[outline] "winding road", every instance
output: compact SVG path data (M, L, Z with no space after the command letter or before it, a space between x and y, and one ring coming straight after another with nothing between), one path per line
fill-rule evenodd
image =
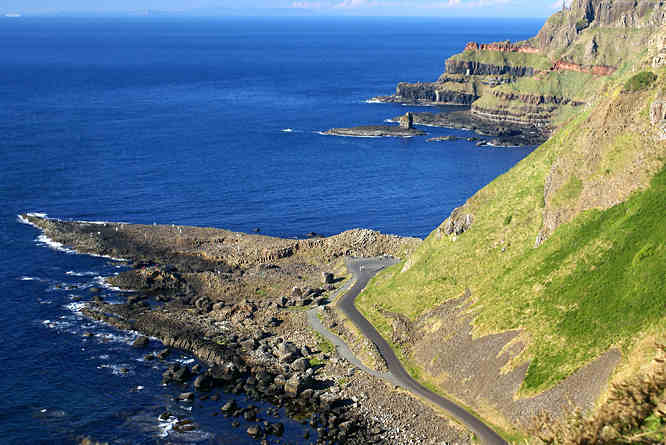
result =
M370 374L388 381L439 407L449 415L457 420L475 434L481 443L488 445L507 445L506 441L488 426L476 417L457 404L427 389L412 378L404 368L387 342L370 323L356 308L354 304L356 298L367 285L371 278L384 268L399 262L391 257L377 257L375 258L350 258L346 260L347 267L353 276L353 285L346 284L338 293L345 293L337 301L336 306L344 315L352 321L362 334L375 344L387 365L389 373L382 373L369 369L360 362L342 340L330 332L322 325L317 316L319 308L308 311L307 316L311 326L335 345L339 354L353 365Z

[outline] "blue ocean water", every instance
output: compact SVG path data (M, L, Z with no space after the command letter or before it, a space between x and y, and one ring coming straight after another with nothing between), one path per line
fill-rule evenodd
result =
M251 443L242 429L232 427L230 420L209 415L221 404L197 403L189 410L170 400L179 389L160 386L160 375L165 365L141 361L143 354L128 347L134 336L86 320L78 315L79 298L89 298L87 289L123 266L105 259L75 255L50 248L33 227L19 223L17 213L34 211L65 219L188 224L249 232L256 227L266 234L296 238L312 231L329 235L361 226L391 233L424 237L469 196L527 155L532 148L478 148L464 141L441 144L426 143L424 139L365 139L322 136L317 132L333 127L372 124L417 108L364 102L372 96L390 94L398 81L436 80L449 56L459 51L467 41L521 40L536 33L542 20L351 19L310 18L164 19L1 19L0 24L0 294L4 306L0 314L0 362L2 366L0 417L0 437L3 443L71 443L84 434L113 443ZM194 419L200 427L197 432L178 435L156 417L166 408ZM297 444L305 428L294 422L287 424L287 437ZM430 135L467 134L463 131L428 128ZM116 290L105 289L107 298L122 298Z

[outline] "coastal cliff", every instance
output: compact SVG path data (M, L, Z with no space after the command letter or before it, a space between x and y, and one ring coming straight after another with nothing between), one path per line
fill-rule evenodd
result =
M446 60L444 73L434 82L399 83L393 96L376 98L377 101L437 105L451 104L469 106L472 117L501 125L537 129L545 138L571 118L579 109L592 102L596 92L634 68L635 61L650 45L650 39L654 32L666 23L666 3L653 1L575 0L570 6L553 15L534 38L522 42L468 43L462 52Z
M468 117L499 123L529 123L549 131L551 137L533 153L454 210L409 258L378 276L358 299L360 310L393 345L415 377L462 402L521 442L574 444L663 443L666 412L660 408L666 384L662 345L666 342L666 261L664 215L666 140L666 36L666 2L578 1L550 18L538 36L524 43L472 44L448 63L458 74L446 73L432 88L459 90L479 86ZM519 69L500 76L495 87L482 83L490 78L475 73L481 63L494 66L494 72L508 72L502 67L532 67L535 72ZM454 75L467 82L449 80Z

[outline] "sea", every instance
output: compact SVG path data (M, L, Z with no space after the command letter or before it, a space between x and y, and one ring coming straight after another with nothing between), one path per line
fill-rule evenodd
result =
M77 254L47 239L17 216L27 211L67 220L108 221L205 226L294 238L313 232L330 235L358 227L423 238L476 191L528 155L535 147L478 147L466 141L427 143L424 136L409 139L336 137L319 134L323 129L379 123L409 111L438 111L434 108L368 103L369 98L392 93L398 81L434 81L444 69L444 61L470 41L522 40L535 34L544 20L292 17L254 18L120 18L0 17L0 376L0 444L73 444L85 436L112 444L251 444L244 421L236 428L230 419L213 415L226 400L266 407L241 395L221 394L219 402L199 401L189 406L172 400L183 388L161 385L161 374L170 362L194 363L193 357L178 352L163 364L143 360L146 351L130 347L137 333L123 332L80 316L91 287L101 288L107 301L123 301L123 292L105 285L103 279L127 267L123 261ZM305 443L306 426L284 417L286 432L280 443ZM193 432L179 433L172 428L175 417L192 419L198 427ZM430 136L472 136L468 131L425 127ZM157 417L167 409L175 416L164 421ZM159 349L155 341L148 351Z

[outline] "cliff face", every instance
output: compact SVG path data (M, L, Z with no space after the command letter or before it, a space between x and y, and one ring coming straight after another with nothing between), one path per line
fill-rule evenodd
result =
M553 15L534 38L524 42L468 43L463 52L447 59L445 72L434 82L412 84L400 82L391 101L418 103L471 105L471 112L475 117L498 123L517 124L537 127L547 134L568 120L578 108L594 99L594 92L599 90L621 70L631 69L631 64L651 44L650 39L658 28L666 24L666 2L650 0L575 0L569 7ZM663 63L666 57L657 54L655 64Z

